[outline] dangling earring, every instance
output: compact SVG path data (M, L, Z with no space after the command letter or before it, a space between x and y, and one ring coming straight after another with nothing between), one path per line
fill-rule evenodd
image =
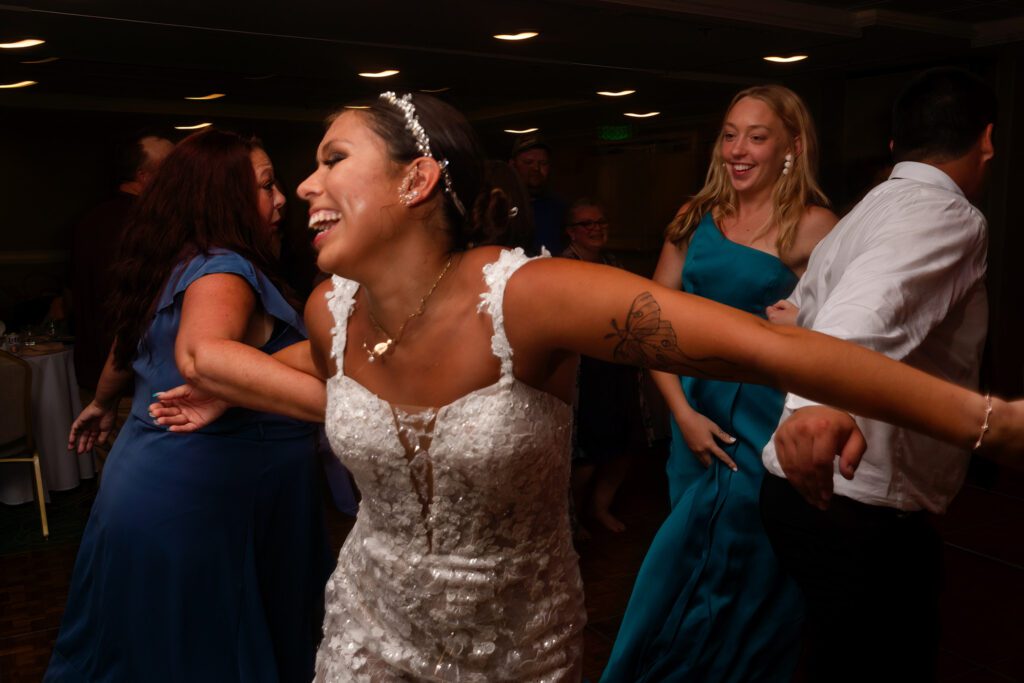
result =
M399 200L403 205L408 206L417 198L419 194L418 190L410 189L415 179L415 170L412 170L404 180L399 192Z
M793 158L793 154L787 153L784 158L784 166L782 172L783 175L787 175L790 170L792 166Z

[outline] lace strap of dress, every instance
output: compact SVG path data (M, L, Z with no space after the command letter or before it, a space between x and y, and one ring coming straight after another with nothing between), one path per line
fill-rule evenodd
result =
M347 337L347 324L355 303L355 294L358 289L358 283L335 275L332 279L332 288L325 296L335 324L331 330L332 343L331 350L331 356L335 359L338 372L342 373L344 354Z
M524 264L531 260L520 247L513 250L503 250L497 260L483 267L483 274L487 289L480 295L481 301L477 311L489 313L492 319L493 333L491 343L492 351L501 363L500 386L506 386L514 382L513 367L513 353L507 337L504 325L503 302L506 285L511 276Z

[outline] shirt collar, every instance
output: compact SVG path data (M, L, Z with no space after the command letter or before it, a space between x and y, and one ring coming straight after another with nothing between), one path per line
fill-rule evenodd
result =
M935 166L925 163L910 161L896 163L888 179L895 179L899 178L913 180L940 187L964 196L962 189L944 172Z

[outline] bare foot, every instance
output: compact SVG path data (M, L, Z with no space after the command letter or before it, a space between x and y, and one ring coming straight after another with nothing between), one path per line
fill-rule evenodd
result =
M615 533L620 533L626 530L625 525L608 511L606 510L595 510L592 515L602 526Z

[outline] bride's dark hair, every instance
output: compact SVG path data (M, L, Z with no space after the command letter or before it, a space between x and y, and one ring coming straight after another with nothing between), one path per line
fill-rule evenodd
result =
M521 248L528 253L532 252L534 229L532 210L528 191L518 174L505 161L489 160L484 164L483 187L472 207L472 220L478 241L474 245L498 245L510 248Z
M138 199L123 234L123 245L115 273L117 285L110 308L115 338L115 365L120 369L129 369L151 319L156 299L176 264L198 254L208 254L211 249L220 247L240 254L279 285L275 272L271 236L258 209L257 185L250 156L252 150L260 146L258 142L227 131L208 129L183 139L164 161L151 182Z
M438 182L436 192L442 193L446 222L451 231L453 249L459 251L473 245L487 242L486 227L475 221L473 209L482 190L483 178L483 153L474 131L463 115L451 106L434 97L417 93L411 95L417 117L429 138L432 155L438 161L447 160L453 190L467 212L464 216L445 189L443 180ZM402 110L382 98L358 102L361 108L357 110L342 109L331 116L329 122L347 110L369 117L370 127L385 141L390 156L396 162L405 163L421 156Z

